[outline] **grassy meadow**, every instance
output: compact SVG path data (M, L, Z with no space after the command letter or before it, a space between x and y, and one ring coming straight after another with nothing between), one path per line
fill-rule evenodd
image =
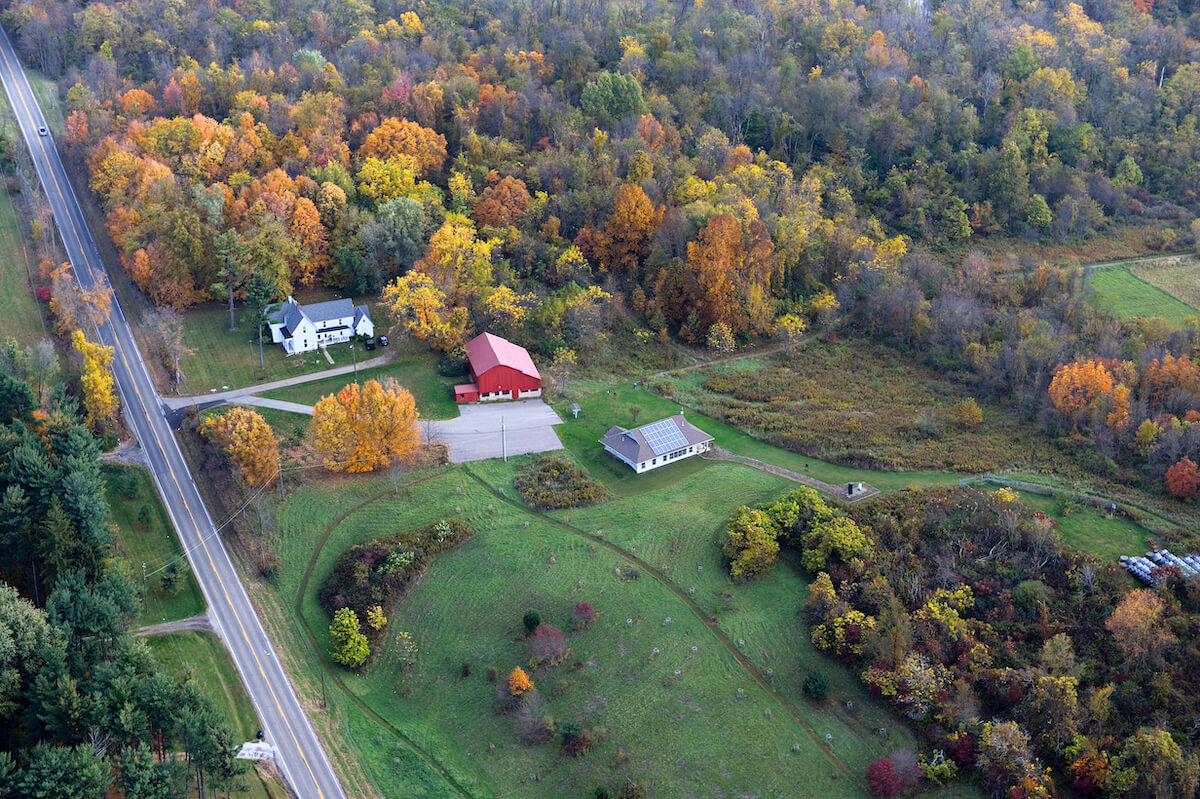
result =
M1198 315L1197 310L1161 288L1135 276L1130 267L1118 263L1094 268L1088 272L1087 283L1092 292L1090 299L1100 307L1114 313L1117 317L1125 320L1140 316L1149 317L1161 317L1174 324L1179 324L1188 317ZM1132 267L1144 272L1145 268Z
M131 572L136 584L141 585L142 564L147 563L147 572L155 572L168 562L182 555L182 550L150 475L144 468L107 464L101 467L106 484L106 497L112 510L112 518L117 527L117 553L129 562ZM141 594L141 609L133 622L136 627L189 618L204 612L205 603L190 570L186 569L176 594L169 596L163 592L159 575L151 576Z
M804 576L782 563L771 577L749 586L733 586L724 575L715 537L735 505L775 497L793 484L741 465L694 460L662 469L658 489L631 493L589 509L540 514L514 502L513 476L527 458L427 472L397 494L386 479L341 480L296 491L279 513L283 536L282 592L297 599L299 615L319 651L328 650L328 617L315 595L338 555L353 543L455 515L477 528L476 538L440 557L393 616L391 629L412 631L420 652L411 674L397 665L395 651L386 644L363 675L325 666L350 694L339 709L378 790L387 795L417 787L417 795L587 796L628 776L649 787L652 795L789 795L801 786L812 796L862 796L862 777L869 762L895 749L917 745L909 732L862 690L856 677L815 651L794 618L807 592ZM528 643L520 635L522 614L532 607L565 633L572 650L566 666L532 673L551 718L607 729L605 740L584 759L564 758L556 742L527 746L517 743L511 716L495 714L490 669L501 675L529 661ZM829 673L833 687L830 701L817 705L802 697L800 683L813 668ZM571 606L578 601L592 602L600 617L587 631L569 631ZM977 795L967 786L954 795Z
M241 303L235 303L236 330L230 333L228 307L215 303L210 303L187 310L184 316L184 341L194 354L181 359L180 366L183 377L177 392L183 395L201 394L226 387L237 388L320 371L334 367L353 364L353 357L346 344L332 345L327 349L334 362L330 364L321 351L287 356L279 345L270 343L269 334L264 329L263 356L264 369L259 369L258 335ZM333 298L330 293L299 297L301 302L315 302ZM356 344L358 360L363 360L375 354L365 352L361 344Z
M29 270L14 209L7 192L0 191L0 312L4 319L2 338L13 337L23 346L33 345L49 335L29 281Z
M651 381L651 389L670 401L660 407L678 408L684 406L753 434L772 456L759 459L795 469L778 459L779 447L804 456L801 462L812 464L811 475L834 483L858 478L884 489L921 481L919 474L896 483L883 480L884 471L865 474L866 470L956 472L976 473L1014 465L1034 464L1065 470L1072 466L1035 428L1002 407L980 401L983 422L971 427L955 422L951 408L972 395L966 388L905 360L891 349L858 341L829 344L814 342L792 352L745 359L687 371L674 372ZM826 477L817 473L813 458L843 465L841 470ZM729 448L748 457L760 456Z
M358 370L358 381L392 378L412 392L422 418L445 419L457 417L458 412L453 393L453 384L467 378L454 379L441 376L437 371L438 353L429 351L417 342L402 339L395 342L387 349L380 348L364 355L372 357L392 351L395 359L384 365ZM354 374L346 374L292 386L261 392L263 397L313 405L323 397L335 393L354 380ZM364 357L360 344L358 355L360 360Z
M1200 309L1200 256L1174 256L1166 258L1140 261L1129 265L1128 270L1139 279L1169 294L1193 309L1193 314L1200 314L1196 309Z

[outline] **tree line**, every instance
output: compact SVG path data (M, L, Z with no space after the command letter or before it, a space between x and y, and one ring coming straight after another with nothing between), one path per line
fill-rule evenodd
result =
M139 603L138 590L114 549L114 532L98 462L100 446L81 418L74 398L57 387L40 402L33 389L58 370L57 359L40 345L25 351L8 344L0 362L0 584L0 718L0 797L102 797L114 790L131 799L229 795L239 785L247 764L234 758L239 746L227 721L190 675L172 676L163 673L146 645L127 630Z
M222 5L177 9L125 2L82 7L71 0L19 0L3 12L24 56L59 79L66 94L69 144L85 155L115 243L131 276L159 303L182 307L207 299L245 297L256 274L282 294L299 285L326 284L358 295L400 281L401 315L438 346L450 349L472 329L505 326L549 354L562 345L588 346L596 332L532 310L557 305L569 285L605 287L604 304L633 309L653 333L704 343L716 325L742 339L774 333L780 319L818 312L814 304L858 265L885 265L917 247L957 247L975 237L1083 237L1117 222L1153 223L1159 247L1182 245L1197 211L1195 110L1200 84L1194 9L1186 3L1019 6L999 1L867 10L842 3L651 3L618 10L607 2L527 5L443 3L411 11L384 2L335 8L303 0L282 8Z

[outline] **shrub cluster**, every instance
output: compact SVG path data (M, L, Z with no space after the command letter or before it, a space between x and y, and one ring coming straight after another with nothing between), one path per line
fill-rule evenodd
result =
M1200 709L1195 612L1200 608L1200 586L1164 569L1162 590L1129 591L1127 575L1061 543L1054 520L1025 508L1008 491L938 490L900 492L850 511L874 544L851 558L832 552L814 581L802 614L815 646L859 667L864 684L921 725L935 750L918 764L926 779L940 781L977 766L990 790L1007 795L1046 796L1052 778L1072 782L1080 792L1125 796L1134 782L1171 795L1169 784L1200 784L1200 764L1189 732ZM876 763L868 776L878 796L897 795L912 781L911 758ZM1147 769L1146 752L1158 745L1154 769Z
M341 555L320 590L319 598L322 605L331 615L344 608L352 608L360 619L365 619L374 608L381 607L388 616L408 588L424 571L435 556L456 546L472 537L475 531L468 525L456 519L441 520L418 530L395 533L352 546ZM382 633L369 625L364 632L373 641Z
M516 476L514 483L522 498L528 504L542 510L562 509L589 506L605 500L606 495L602 486L591 479L587 472L572 461L562 456L550 456L536 461Z

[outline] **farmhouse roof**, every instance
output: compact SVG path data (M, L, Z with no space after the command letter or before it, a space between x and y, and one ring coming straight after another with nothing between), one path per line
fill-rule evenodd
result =
M682 413L632 430L627 430L618 426L612 427L601 440L602 444L633 463L642 463L684 447L712 441L713 437L691 424Z
M371 319L368 306L364 305L354 307L354 318L351 326L356 329L363 318Z
M351 318L355 316L355 308L351 299L339 299L304 306L302 312L314 323L330 321L345 318Z
M488 333L483 333L466 343L465 347L472 371L478 376L497 366L507 366L533 378L540 379L540 375L531 358L525 349L502 338Z

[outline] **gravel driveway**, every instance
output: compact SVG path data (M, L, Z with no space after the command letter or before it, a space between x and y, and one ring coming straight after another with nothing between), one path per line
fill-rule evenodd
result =
M465 404L460 406L460 417L449 420L423 422L422 427L432 439L448 445L450 462L457 463L501 457L506 450L508 456L562 449L562 445L552 427L563 422L554 410L540 399L480 404ZM501 440L501 422L502 418L505 430L503 448Z

